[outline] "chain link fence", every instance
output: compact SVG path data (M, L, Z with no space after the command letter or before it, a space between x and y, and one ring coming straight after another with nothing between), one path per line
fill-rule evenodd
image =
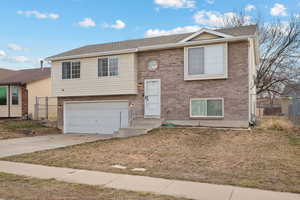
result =
M293 125L300 126L300 97L294 96L293 95L291 102L291 103L288 107L288 116L290 120L295 124Z
M55 97L36 97L35 109L34 118L35 120L39 120L54 121L54 122L57 121L57 98Z

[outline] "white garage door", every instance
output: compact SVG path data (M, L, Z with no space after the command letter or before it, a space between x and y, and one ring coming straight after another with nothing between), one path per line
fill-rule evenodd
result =
M108 134L112 134L120 128L128 128L128 101L120 102L95 102L73 103L65 103L64 130L65 133L87 133Z

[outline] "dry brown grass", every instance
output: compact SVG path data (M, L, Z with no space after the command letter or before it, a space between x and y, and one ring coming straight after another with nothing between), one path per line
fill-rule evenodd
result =
M154 130L149 134L142 136L123 139L114 139L105 141L101 141L59 149L39 152L6 158L6 160L55 166L104 171L110 172L134 174L174 179L178 179L221 184L227 184L280 191L300 192L300 144L296 134L289 132L270 130L236 131L192 128L188 129L165 128ZM114 164L119 164L127 166L128 170L121 170L110 168ZM131 168L147 168L147 172L131 172Z
M290 131L294 129L292 122L285 117L271 116L273 117L266 117L261 120L261 122L259 126L259 128L266 129L274 130L285 131Z
M56 134L60 132L58 129L54 128L45 127L41 125L38 121L30 121L24 120L26 121L18 120L12 120L8 121L0 121L0 140L7 139L19 138L24 137L29 137L41 135L50 134ZM30 134L26 134L27 131L32 131L32 133Z
M172 197L168 196L164 196L156 195L148 193L134 192L104 188L99 186L92 186L66 183L53 180L54 179L45 180L25 177L8 174L0 173L0 197L5 199L16 200L179 200L179 198Z

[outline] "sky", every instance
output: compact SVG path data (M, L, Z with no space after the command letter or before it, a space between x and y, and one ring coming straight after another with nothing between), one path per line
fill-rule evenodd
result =
M14 0L2 0L0 8L0 68L14 69L33 68L39 67L39 60L75 48L86 45L140 38L196 31L202 27L215 28L221 26L223 17L229 17L242 10L243 10L249 23L259 14L267 23L278 18L283 21L287 20L292 16L300 17L300 0L126 0Z

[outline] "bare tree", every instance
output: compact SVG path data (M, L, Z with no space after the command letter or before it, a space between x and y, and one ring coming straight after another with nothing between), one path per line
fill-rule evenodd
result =
M259 16L256 20L258 30L260 53L260 62L257 68L257 75L256 80L257 94L269 94L275 95L280 93L285 85L296 81L300 81L300 31L300 18L292 17L287 21L282 21L278 20L271 23L263 22ZM224 27L237 27L249 24L249 17L245 16L245 12L241 12L225 19L224 20Z

